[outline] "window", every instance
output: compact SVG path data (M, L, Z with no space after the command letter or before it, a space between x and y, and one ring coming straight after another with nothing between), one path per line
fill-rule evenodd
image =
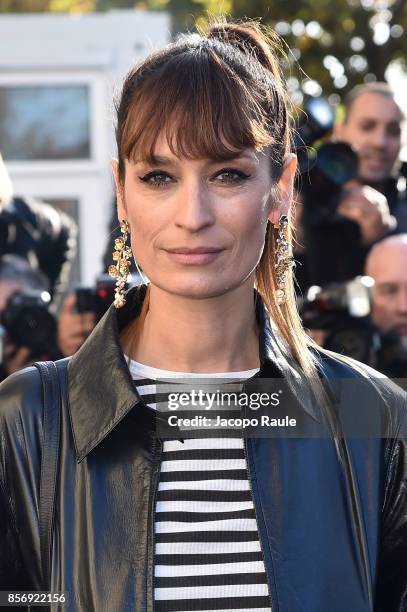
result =
M0 85L0 150L7 161L56 160L87 160L91 157L89 95L88 86L81 84L59 85Z

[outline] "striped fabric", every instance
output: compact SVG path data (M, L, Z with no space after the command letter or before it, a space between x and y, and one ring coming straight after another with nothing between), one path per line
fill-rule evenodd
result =
M231 438L211 438L176 440L165 440L155 508L154 585L155 611L160 612L248 612L272 612L262 552L259 540L255 512L249 485L243 441L241 437ZM140 394L147 405L158 410L155 380L175 377L235 378L243 379L253 376L257 370L216 374L189 374L160 370L130 361L130 371Z

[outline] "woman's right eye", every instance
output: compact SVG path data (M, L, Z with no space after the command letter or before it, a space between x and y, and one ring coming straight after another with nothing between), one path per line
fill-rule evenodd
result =
M161 171L152 171L141 177L138 178L143 182L153 187L158 187L156 188L164 187L170 183L171 183L173 179L170 175L165 172Z

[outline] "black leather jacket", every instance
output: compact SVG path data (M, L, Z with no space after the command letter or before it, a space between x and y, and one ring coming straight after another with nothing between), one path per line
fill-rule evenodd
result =
M248 438L245 442L249 474L271 596L273 612L363 612L378 610L385 612L407 610L407 466L404 392L384 378L377 383L367 381L386 421L387 438L350 438L342 442L326 438ZM153 612L153 590L154 502L159 473L162 441L156 437L154 411L145 406L136 392L119 344L118 332L139 312L144 293L144 288L131 290L125 307L118 312L111 308L75 356L58 362L58 368L68 376L69 401L62 407L61 442L52 557L52 590L70 592L69 611L95 612ZM30 367L8 378L0 387L0 493L1 515L0 542L0 590L39 589L41 577L38 511L42 437L42 405L40 377L36 368ZM279 376L291 381L299 397L303 397L304 418L319 419L316 404L306 399L304 378L295 377L295 367L270 327L261 301L257 302L257 314L260 330L260 377ZM319 366L329 384L340 378L363 378L359 366L368 378L379 374L365 366L349 365L336 357L318 354Z

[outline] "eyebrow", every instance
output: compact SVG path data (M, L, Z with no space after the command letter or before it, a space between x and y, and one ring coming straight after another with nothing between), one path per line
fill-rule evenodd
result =
M215 164L230 161L244 159L251 161L257 161L257 158L253 154L245 152L239 153L231 153L231 155L218 160L209 160L209 164ZM177 165L177 160L163 155L152 155L151 161L152 165L162 165L173 166ZM135 164L144 163L151 163L146 159L137 159L133 161Z
M393 281L385 281L376 283L376 287L379 288L392 288L399 285L400 283L400 282L395 280Z
M380 122L380 118L376 116L374 117L368 117L364 116L366 117L360 117L359 120L361 122L367 122L376 123ZM393 119L385 123L389 125L400 127L400 126L402 122L402 118L401 118L397 120Z

